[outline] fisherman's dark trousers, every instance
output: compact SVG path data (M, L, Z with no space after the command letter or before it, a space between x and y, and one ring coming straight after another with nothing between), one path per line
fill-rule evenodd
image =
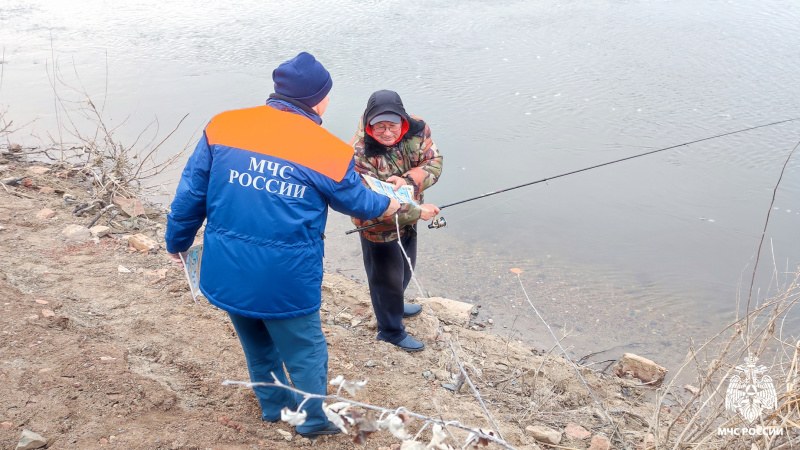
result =
M229 313L232 322L244 351L250 376L252 382L274 382L271 372L285 385L290 385L284 370L284 363L294 386L302 391L326 396L328 358L327 345L321 326L319 310L309 315L288 319L257 319ZM262 410L262 420L275 421L281 418L280 410L284 407L290 408L303 402L303 397L282 388L259 386L253 388ZM322 409L322 399L313 399L305 402L302 409L308 413L305 423L296 427L298 434L319 430L327 425L328 420Z
M361 236L362 253L373 307L377 322L378 332L377 339L394 344L404 339L408 335L402 322L404 307L404 291L411 279L411 270L401 250L396 241L380 243L370 241ZM415 230L408 232L404 230L400 240L411 261L413 267L416 261L417 239Z

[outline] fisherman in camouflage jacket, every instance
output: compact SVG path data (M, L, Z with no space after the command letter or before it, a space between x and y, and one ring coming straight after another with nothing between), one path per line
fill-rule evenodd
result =
M351 142L355 150L355 168L364 178L368 176L393 184L396 190L406 184L413 187L415 200L422 208L403 205L397 213L400 231L399 238L414 267L416 258L416 221L429 220L440 212L435 206L423 203L423 192L437 182L442 170L442 157L432 140L430 128L421 118L408 115L398 94L388 90L380 90L371 95L357 131ZM411 272L397 243L398 237L395 215L385 215L372 220L351 219L357 227L381 224L359 232L372 303L378 324L377 339L391 343L407 351L419 351L425 348L423 344L406 333L402 318L415 316L421 312L421 305L404 303L404 291L411 278Z

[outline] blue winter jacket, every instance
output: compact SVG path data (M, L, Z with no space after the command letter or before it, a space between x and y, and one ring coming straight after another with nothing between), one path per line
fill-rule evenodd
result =
M313 313L320 308L323 271L324 232L328 206L342 213L364 219L371 219L381 215L388 205L389 199L364 187L354 167L351 148L306 117L266 106L222 113L211 120L184 170L168 218L165 240L169 253L185 251L190 247L200 226L207 219L201 268L200 289L212 304L229 312L248 317L270 319L293 318Z

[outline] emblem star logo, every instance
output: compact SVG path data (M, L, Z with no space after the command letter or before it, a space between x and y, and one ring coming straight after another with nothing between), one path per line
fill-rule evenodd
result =
M725 400L725 406L726 410L740 414L747 422L752 423L761 416L763 410L777 410L777 395L771 377L767 375L760 375L769 370L764 366L756 366L757 358L748 355L745 365L736 366L735 370L744 376L735 375L730 379Z

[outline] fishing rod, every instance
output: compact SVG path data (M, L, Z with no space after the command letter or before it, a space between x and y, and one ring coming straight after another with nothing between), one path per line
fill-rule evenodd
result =
M598 168L672 149L726 136L744 132L760 128L768 127L797 120L800 118L793 118L767 124L756 126L716 135L671 146L654 150L639 154L572 171L507 188L482 194L474 197L443 205L439 207L440 211L448 207L454 206L497 194L563 177ZM441 228L446 226L446 220L442 217L434 218L428 226L429 229ZM382 222L365 226L346 231L345 234L349 234L374 227L383 224Z

